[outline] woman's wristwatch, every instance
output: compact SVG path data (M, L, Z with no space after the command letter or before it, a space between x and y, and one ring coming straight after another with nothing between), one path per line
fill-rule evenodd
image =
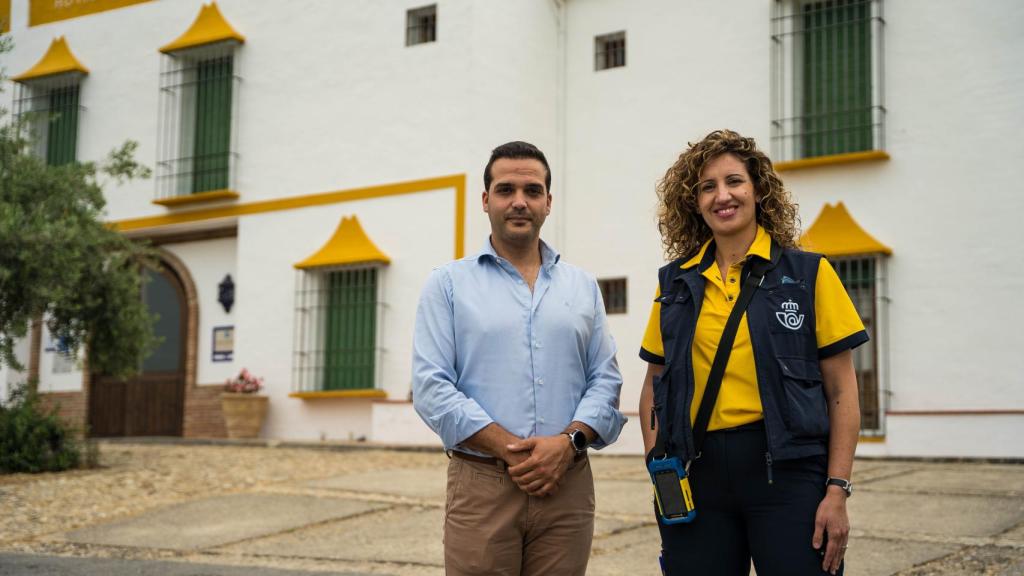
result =
M853 492L853 484L849 480L838 478L828 477L826 483L826 487L832 485L838 486L846 493L847 497L852 496Z

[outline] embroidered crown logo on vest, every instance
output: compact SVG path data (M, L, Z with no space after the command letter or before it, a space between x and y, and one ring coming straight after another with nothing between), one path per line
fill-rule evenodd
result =
M790 300L781 304L782 311L776 313L776 317L783 326L791 330L799 330L802 326L805 316L804 314L799 314L799 304Z

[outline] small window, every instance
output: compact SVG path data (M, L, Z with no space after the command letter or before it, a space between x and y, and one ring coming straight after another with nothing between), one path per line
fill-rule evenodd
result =
M595 70L603 70L618 67L624 67L626 64L626 40L624 31L614 33L595 37Z
M409 10L407 13L406 46L411 46L436 41L436 30L437 8L436 4L419 8Z
M164 199L208 192L233 189L237 156L234 150L238 90L240 81L236 68L236 42L222 42L197 48L166 54L162 63L160 101L161 110L159 159L157 163L158 198Z
M376 389L377 377L379 290L380 275L378 267L357 266L332 269L301 271L296 299L296 322L295 368L297 389L302 392L363 389Z
M76 152L78 136L79 117L83 109L79 103L80 95L80 80L78 75L65 74L36 81L19 84L15 102L16 110L19 117L24 119L29 130L34 152L50 166L57 166L75 162L77 158Z
M627 278L614 278L612 279L600 279L598 282L604 302L606 314L623 314L627 313Z
M877 349L878 312L876 305L877 300L878 270L881 264L881 258L874 256L866 257L837 257L830 260L856 308L866 329L872 337L869 342L853 350L854 363L860 395L861 421L861 433L879 433L882 428L882 416L879 387Z
M782 161L884 149L884 113L882 77L882 35L884 23L881 0L776 0L772 22L773 160Z

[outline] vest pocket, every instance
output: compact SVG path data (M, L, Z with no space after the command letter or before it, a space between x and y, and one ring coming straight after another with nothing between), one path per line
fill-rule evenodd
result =
M824 393L822 376L817 360L809 360L799 357L777 357L781 378L781 385L785 398L781 401L782 415L788 430L795 438L819 438L827 435L829 429L826 397Z

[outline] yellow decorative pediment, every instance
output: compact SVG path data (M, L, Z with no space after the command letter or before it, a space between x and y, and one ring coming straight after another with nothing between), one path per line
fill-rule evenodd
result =
M839 202L835 206L826 204L813 223L800 238L801 247L806 250L823 254L832 257L860 254L892 254L892 249L877 240L863 229L851 216L843 203Z
M234 41L244 44L245 38L232 27L224 18L214 1L209 4L202 7L196 19L188 30L175 40L159 49L161 52L168 53L204 45L225 41Z
M358 220L356 216L343 217L332 238L314 254L295 264L295 268L303 269L358 264L375 263L390 264L390 258L378 249L376 245L369 239Z
M23 73L12 78L13 81L22 82L60 74L73 73L88 74L89 70L72 54L64 37L62 36L53 40L48 50L35 66Z

